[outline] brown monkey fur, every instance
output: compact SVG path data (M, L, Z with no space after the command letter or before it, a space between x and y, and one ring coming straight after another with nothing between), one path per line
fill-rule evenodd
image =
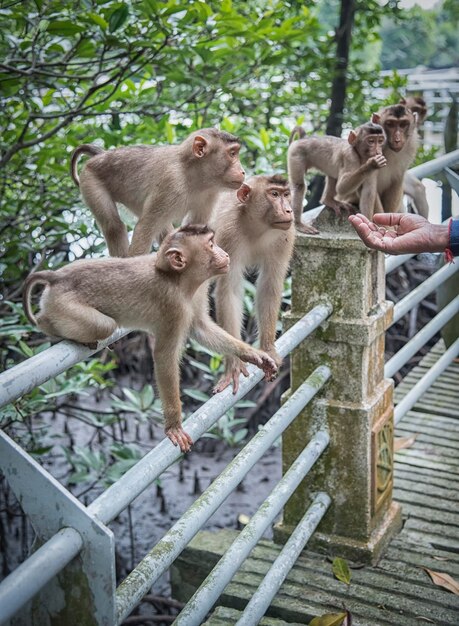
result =
M217 322L234 337L240 339L243 313L243 279L245 271L255 267L258 271L256 290L256 311L261 349L268 352L279 366L282 360L275 350L276 325L281 304L283 286L294 244L295 232L293 225L293 214L290 204L290 192L287 180L277 175L269 176L261 175L252 177L236 192L221 194L212 226L216 229L216 242L230 253L231 261L229 272L218 280L215 289ZM237 393L240 373L247 374L244 364L235 356L225 357L225 373L216 386L218 392L233 382L233 392Z
M418 145L417 118L403 103L383 108L380 112L372 115L372 121L383 126L387 140L383 152L388 164L378 172L378 193L385 212L399 212L403 210L402 200L403 196L404 177L408 168L415 157Z
M295 219L296 228L301 232L316 234L317 230L309 225L305 226L301 221L304 197L306 189L304 177L309 169L318 169L327 176L325 188L321 201L324 205L331 208L338 214L342 210L349 211L354 209L353 203L358 201L361 194L357 192L374 167L384 167L384 162L381 158L372 159L368 165L363 165L363 159L353 145L357 140L357 145L360 151L364 154L362 136L367 134L371 127L365 124L352 132L351 141L333 136L307 136L302 127L295 127L290 136L290 145L288 151L288 163L289 179L292 190L292 203ZM364 201L373 207L377 201L374 186L369 181L364 190ZM339 195L336 188L338 178L341 178L341 186ZM346 184L351 173L355 173L351 180L352 185ZM300 136L297 141L292 141L296 135Z
M205 346L225 354L234 355L263 369L268 380L276 374L277 366L270 356L231 336L213 322L201 304L196 308L193 300L200 287L212 277L227 273L229 266L229 255L214 243L214 233L206 226L188 225L166 236L157 254L153 254L126 259L108 258L76 261L56 271L44 271L31 274L25 281L23 296L24 308L29 320L47 334L87 344L108 338L118 326L152 332L155 337L154 359L156 380L162 402L166 433L170 440L184 452L190 449L193 441L181 426L181 408L179 382L179 360L184 343L190 332ZM40 312L35 319L31 311L30 300L32 288L37 284L46 285L40 300Z
M425 186L418 178L409 172L404 175L403 193L410 197L418 214L428 219L429 215L429 207L427 199ZM427 105L424 99L419 96L408 96L399 101L413 112L417 114L417 127L421 127L427 116Z
M370 219L375 212L383 212L377 189L378 170L386 166L386 159L383 154L383 149L386 139L383 128L379 125L370 122L360 126L356 130L352 130L348 137L348 141L358 158L352 158L350 154L345 160L338 176L336 187L337 199L358 206L360 212Z
M233 135L210 127L191 133L180 145L160 146L141 146L121 147L106 151L94 146L86 144L76 148L71 157L71 175L76 184L80 186L82 196L92 212L104 235L111 256L127 257L150 253L153 240L170 228L172 221L181 221L187 215L187 223L208 223L214 205L219 192L226 189L237 189L244 181L244 173L239 160L240 141ZM126 228L119 216L116 203L122 203L138 218L130 246ZM78 179L77 162L81 154L87 154L91 157L86 163Z

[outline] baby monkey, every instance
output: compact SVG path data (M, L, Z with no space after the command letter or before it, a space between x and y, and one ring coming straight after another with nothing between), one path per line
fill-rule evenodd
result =
M337 200L358 206L361 213L370 218L377 212L384 212L377 190L377 182L378 170L386 166L387 162L386 157L382 154L386 141L386 135L381 125L370 122L358 127L355 131L351 130L348 137L348 142L355 154L347 153L339 173L336 186Z
M31 274L25 281L23 297L24 309L29 320L47 334L91 345L110 336L118 326L152 332L155 337L154 359L156 379L165 417L165 432L174 445L179 445L182 452L188 451L193 443L191 437L182 429L179 378L179 362L184 343L190 333L209 348L254 364L264 370L266 380L270 380L277 374L277 366L270 356L231 336L212 321L204 307L196 307L193 297L207 279L228 273L230 263L228 254L214 243L214 232L206 226L187 225L166 236L157 253L129 258L106 258L76 261L56 271L42 271ZM36 284L46 285L40 300L40 313L35 317L31 311L31 291Z

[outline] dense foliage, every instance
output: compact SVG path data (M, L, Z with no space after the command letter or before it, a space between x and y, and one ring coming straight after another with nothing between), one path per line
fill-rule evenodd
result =
M0 171L1 217L0 268L4 289L0 305L3 321L0 337L2 369L46 346L25 321L19 301L23 278L32 270L53 267L82 256L104 254L106 249L88 209L84 205L68 174L69 155L77 144L94 141L105 147L137 143L157 144L179 141L193 129L213 125L238 134L244 142L242 161L250 172L284 171L288 132L297 121L304 121L311 129L325 130L336 49L335 31L341 3L336 0L317 1L237 0L183 2L179 0L145 0L128 3L112 0L41 0L1 3L0 62ZM352 126L366 120L378 103L375 89L380 87L378 41L380 23L385 14L398 15L397 1L356 0L345 121ZM49 409L55 412L57 399L101 383L102 377L113 366L109 360L81 365L10 408L2 417L9 425ZM211 378L220 366L219 358L206 354L204 361L197 359L198 373ZM396 76L384 86L393 85L395 98L402 92L403 82ZM252 304L249 284L245 306L250 318Z

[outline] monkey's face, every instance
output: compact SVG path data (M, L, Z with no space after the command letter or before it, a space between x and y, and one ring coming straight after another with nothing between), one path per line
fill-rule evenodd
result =
M382 125L386 134L388 147L395 152L400 152L404 147L409 138L412 136L416 126L416 117L409 109L402 105L396 105L384 109L380 116L373 116L373 121Z
M217 184L222 187L233 190L237 189L243 184L245 177L245 172L240 162L239 152L241 147L239 143L225 144L221 142L216 153L212 156L213 160L213 165L214 179Z
M287 230L290 228L293 222L293 213L290 202L290 190L288 187L280 186L269 186L266 190L265 194L267 211L266 212L266 221L273 229Z
M363 145L363 156L367 159L374 156L381 155L384 146L386 142L386 137L382 134L369 134L364 138Z
M229 271L230 261L229 255L215 243L214 236L213 234L204 242L204 252L207 257L207 265L209 277L227 273Z

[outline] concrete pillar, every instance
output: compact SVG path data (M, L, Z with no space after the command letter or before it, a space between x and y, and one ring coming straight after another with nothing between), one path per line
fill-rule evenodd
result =
M286 505L282 523L275 528L275 539L284 542L309 506L311 494L320 490L328 492L332 499L332 505L309 545L314 548L357 561L376 562L391 536L401 528L401 508L392 499L393 473L393 381L384 379L384 333L392 318L392 304L385 301L384 254L366 249L346 220L335 216L326 208L318 219L317 225L321 232L318 236L298 235L292 267L292 309L286 324L293 324L319 302L330 301L334 308L332 317L291 355L291 378L293 391L321 363L331 366L332 377L316 400L308 406L283 435L283 469L284 473L315 432L325 423L332 439L328 449Z

